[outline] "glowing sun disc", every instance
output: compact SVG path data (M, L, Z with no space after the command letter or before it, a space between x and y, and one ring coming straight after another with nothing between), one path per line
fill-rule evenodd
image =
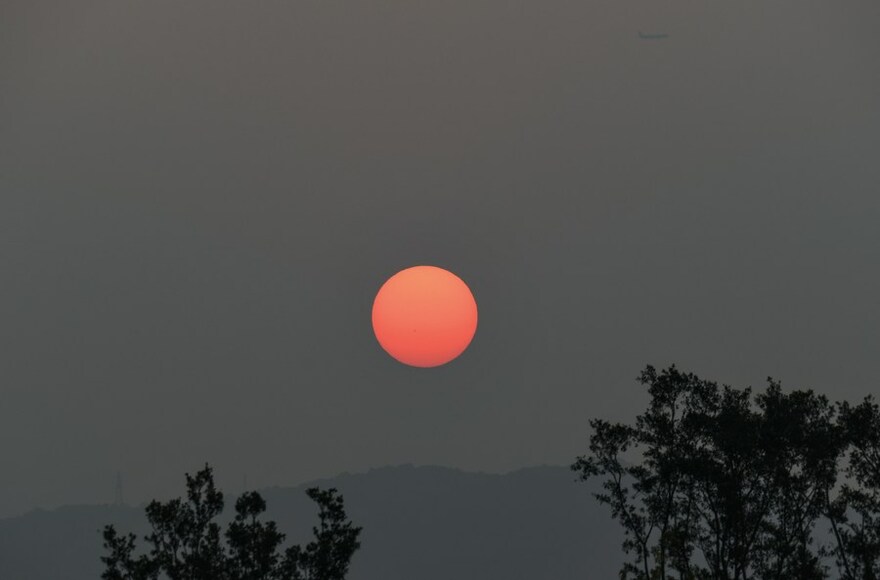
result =
M387 280L377 293L372 310L372 324L375 335L382 348L391 356L403 364L425 368L443 365L458 357L470 344L476 331L478 314L476 302L468 286L456 275L444 269L432 266L423 265L404 269Z

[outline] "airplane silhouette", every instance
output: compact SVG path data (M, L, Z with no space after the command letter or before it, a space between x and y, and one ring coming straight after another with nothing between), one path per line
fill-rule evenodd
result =
M651 40L664 39L669 37L669 34L664 33L652 34L646 34L639 31L638 34L640 39L647 40Z

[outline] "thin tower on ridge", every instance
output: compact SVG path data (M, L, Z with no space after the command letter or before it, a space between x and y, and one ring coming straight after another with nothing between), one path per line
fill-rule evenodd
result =
M115 493L114 501L113 506L120 506L124 505L123 488L121 472L117 472L116 476Z

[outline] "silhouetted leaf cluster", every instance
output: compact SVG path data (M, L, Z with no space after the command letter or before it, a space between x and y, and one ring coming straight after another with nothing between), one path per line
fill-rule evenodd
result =
M307 494L319 507L319 524L313 528L314 539L304 547L295 545L282 550L285 535L278 531L275 522L260 519L266 508L266 501L256 492L246 492L235 502L235 517L224 533L215 519L222 513L224 505L223 495L214 485L212 468L206 466L194 476L187 474L187 495L185 501L179 498L164 502L152 501L145 510L152 532L145 537L150 552L135 556L137 539L133 534L119 535L113 526L106 526L103 533L105 547L110 554L101 558L106 567L102 575L103 580L258 580L344 580L353 554L361 546L358 540L361 530L347 519L342 498L335 489L308 488Z
M870 398L857 407L834 403L810 390L784 393L779 383L771 379L765 391L759 394L704 380L671 367L660 372L649 366L638 377L651 398L647 409L632 425L593 420L589 452L572 466L582 479L602 478L603 491L595 496L606 505L625 531L624 550L633 557L621 571L621 579L664 580L674 578L694 580L816 580L829 577L826 555L835 561L842 577L848 580L877 580L880 563L880 409ZM815 530L820 525L832 528L834 543L818 546Z
M829 515L838 547L835 553L837 563L847 580L880 580L880 406L870 397L857 406L852 406L847 403L841 405L840 422L849 443L846 466L844 471L845 481L835 499L829 499Z

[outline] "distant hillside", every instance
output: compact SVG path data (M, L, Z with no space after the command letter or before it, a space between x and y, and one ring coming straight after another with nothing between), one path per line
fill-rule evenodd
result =
M364 528L362 549L356 554L350 578L356 580L578 580L614 578L619 567L621 535L606 513L590 495L590 486L574 482L574 474L564 467L535 467L501 475L469 473L446 468L401 466L376 469L363 474L346 474L293 488L261 489L269 504L269 514L294 543L307 539L315 519L313 505L302 491L308 486L337 487L343 492L351 518ZM101 526L114 522L122 531L144 532L143 508L103 506L77 506L48 511L35 511L19 517L0 520L0 578L20 580L95 580L100 576Z

